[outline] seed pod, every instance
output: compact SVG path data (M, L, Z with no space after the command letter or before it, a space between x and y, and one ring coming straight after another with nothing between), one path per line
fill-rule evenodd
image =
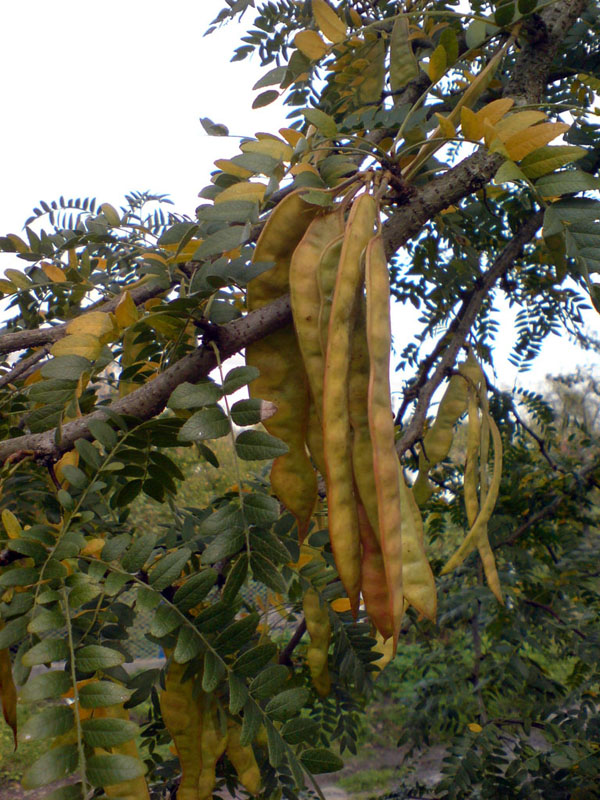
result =
M322 354L326 354L327 346L327 335L332 303L340 257L344 238L343 234L332 241L325 249L320 258L317 275L320 302L319 317L319 329Z
M255 795L259 793L261 784L261 774L251 745L242 746L240 742L241 730L241 726L234 720L228 718L228 736L226 754L236 771L240 783L250 794Z
M328 607L326 603L321 604L320 595L310 587L306 592L303 599L303 610L310 641L306 657L313 684L319 695L324 697L330 693L331 684L328 666L328 653L331 636L331 631Z
M339 210L317 217L310 224L305 234L292 255L289 274L291 303L295 329L308 378L318 417L322 416L323 392L324 355L321 346L319 324L320 296L317 274L321 257L332 241L338 239L344 230L343 211Z
M369 426L373 448L373 460L376 488L380 540L386 572L392 622L394 643L396 648L404 607L402 580L402 557L401 510L398 459L394 445L394 420L392 410L389 377L389 362L391 346L390 299L389 276L382 238L379 234L369 242L366 253L367 335L370 364L370 376L368 398Z
M400 493L402 520L402 567L403 587L405 600L421 614L435 622L437 607L437 597L435 580L425 552L423 523L420 511L410 488L406 485L402 469L399 468Z
M200 745L202 766L197 785L197 800L209 800L212 796L216 782L216 764L226 750L227 742L227 733L223 733L220 722L217 708L212 695L202 694L198 702L201 708L202 726Z
M390 611L390 601L387 583L387 579L382 551L375 532L371 525L366 510L360 501L357 506L359 529L362 550L361 573L361 590L363 599L368 616L380 636L386 640L393 636L393 622Z
M353 204L346 227L329 323L325 367L323 415L324 445L327 479L330 538L337 569L356 618L358 612L360 585L360 544L351 457L351 444L348 402L348 382L351 341L357 298L361 291L363 279L361 260L363 250L372 237L376 211L375 201L367 194L362 194Z
M103 787L105 795L109 797L119 798L119 800L150 800L150 795L145 777L141 776L136 778ZM126 720L130 719L129 713L122 704L94 709L94 718L116 718ZM141 761L136 741L132 739L119 745L113 746L110 751L113 754L123 754ZM101 748L94 748L96 754L106 753L107 751Z
M475 521L466 537L458 549L445 565L441 573L446 574L460 565L466 556L470 554L476 545L492 514L497 498L500 486L502 469L502 443L500 434L494 421L488 412L487 416L494 446L494 465L492 478L487 494Z
M293 327L289 326L246 347L246 362L260 370L261 374L249 387L250 396L270 401L277 406L277 412L263 423L268 432L284 441L290 452L274 460L271 476L272 489L281 501L296 516L300 540L305 536L317 495L316 477L306 451L305 443L308 420L309 396L308 381ZM318 207L304 202L298 192L293 192L282 200L271 214L257 242L253 262L274 262L275 266L248 283L247 307L249 311L260 308L289 291L289 271L292 255L311 221L318 212Z
M180 665L173 661L168 666L165 678L165 690L160 693L159 698L163 720L173 740L182 771L182 775L177 795L177 800L198 800L198 782L202 767L201 749L202 723L201 711L194 696L192 680L182 681L187 665Z

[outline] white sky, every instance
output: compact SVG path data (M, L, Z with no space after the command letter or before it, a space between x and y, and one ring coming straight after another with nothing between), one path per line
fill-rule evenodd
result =
M286 110L276 104L252 112L252 86L262 73L258 61L228 62L242 32L233 25L208 37L202 35L224 2L213 0L103 0L102 4L73 0L20 0L2 3L3 41L0 51L0 84L3 109L2 150L4 155L0 196L0 234L21 232L22 224L39 201L68 197L93 196L118 207L125 193L136 190L170 194L175 210L193 215L199 190L207 184L214 159L237 153L237 139L206 136L198 121L201 115L226 124L233 134L250 135L261 130L274 132L285 124ZM594 367L597 358L583 353L563 339L551 336L535 369L517 380L531 388L548 374L572 371L577 362ZM414 330L415 316L413 307L395 312L396 341L402 341L404 331ZM498 358L498 382L509 387L517 375L504 356ZM513 338L511 314L501 312L501 335L507 355ZM600 318L592 310L585 323L600 336ZM1 269L22 264L7 263L6 256L0 261ZM252 11L243 22L252 22Z

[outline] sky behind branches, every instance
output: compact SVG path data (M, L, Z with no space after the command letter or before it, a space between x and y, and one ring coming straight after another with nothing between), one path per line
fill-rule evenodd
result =
M204 39L204 32L223 5L222 0L103 0L102 4L76 0L21 0L3 5L3 46L0 52L0 69L4 116L2 181L0 195L0 234L21 232L23 223L39 200L88 196L119 206L125 194L133 190L169 194L176 211L193 215L199 190L208 183L214 160L233 156L238 150L238 138L207 137L199 122L201 115L226 124L232 134L249 135L261 130L274 132L285 124L286 109L278 103L252 112L253 85L263 72L257 59L231 64L229 59L243 32L232 24ZM516 380L523 385L539 384L547 373L568 373L579 363L594 368L598 355L583 353L562 337L550 337L532 372L519 376L507 360L512 334L512 314L503 306L498 312L503 343L498 352L496 383L509 387ZM415 328L418 316L412 307L394 309L396 344L400 345ZM589 311L585 324L600 337L600 317ZM13 257L2 256L0 267L15 266ZM401 389L397 375L393 383Z

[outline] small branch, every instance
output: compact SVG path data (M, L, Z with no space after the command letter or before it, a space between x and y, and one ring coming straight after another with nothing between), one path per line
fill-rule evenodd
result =
M539 210L531 216L498 255L490 268L481 278L479 283L465 299L457 315L458 322L449 343L434 372L421 388L413 417L396 446L400 456L410 449L422 435L424 425L431 398L438 387L454 365L460 349L464 344L467 336L476 319L484 300L498 279L511 268L515 259L519 256L524 245L534 237L543 220L543 211Z
M24 378L48 353L48 349L43 348L17 363L9 372L0 377L0 389L20 378Z
M291 656L294 650L299 643L307 629L305 619L302 619L288 643L279 656L278 663L288 666L292 666Z
M549 606L538 602L538 601L522 598L525 604L539 609L550 615L562 625L568 627L568 623L563 620L562 617ZM587 639L587 637L582 631L577 628L569 628L571 630L583 640Z

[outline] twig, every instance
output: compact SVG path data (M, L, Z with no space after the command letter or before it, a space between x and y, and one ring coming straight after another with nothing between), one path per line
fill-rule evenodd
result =
M0 377L0 389L20 378L26 377L24 373L27 373L41 361L49 352L47 348L43 348L42 350L36 352L24 359L20 361L7 373Z
M490 268L480 279L479 284L464 301L457 315L458 323L451 338L432 375L421 387L414 415L396 446L399 456L403 455L422 435L424 425L431 398L443 379L453 367L460 349L464 344L467 336L476 319L484 300L496 282L512 265L526 243L531 240L543 222L543 211L539 210L531 216L498 255Z
M278 663L288 666L292 666L291 656L295 648L299 643L306 630L306 623L305 619L302 619L288 643L279 655Z
M522 598L525 604L542 610L550 615L565 627L569 627L568 623L556 612L549 606L536 601L525 598ZM587 639L587 637L582 631L577 628L568 628L571 630L583 640Z

